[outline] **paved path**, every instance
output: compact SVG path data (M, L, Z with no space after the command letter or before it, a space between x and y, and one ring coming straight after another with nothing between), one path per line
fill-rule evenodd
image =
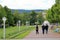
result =
M47 33L49 34L44 34L43 36L41 29L39 30L39 34L36 34L35 30L30 33L29 32L29 36L28 34L24 39L25 39L29 40L27 39L33 40L37 40L37 39L41 40L39 39L44 40L60 40L60 34L52 32L51 30Z

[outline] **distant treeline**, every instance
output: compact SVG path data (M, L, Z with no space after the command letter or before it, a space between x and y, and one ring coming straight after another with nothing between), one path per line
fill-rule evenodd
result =
M25 9L27 10L23 9L11 9L11 10L14 14L14 10L15 12L16 10L20 13L27 12L25 13L29 13L33 10L29 10ZM44 9L36 9L32 11L38 12L42 12L46 10Z

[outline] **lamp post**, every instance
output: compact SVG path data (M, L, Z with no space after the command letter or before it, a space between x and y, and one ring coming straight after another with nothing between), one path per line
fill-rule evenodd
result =
M28 21L26 21L26 27L28 25Z
M19 25L19 32L20 30L20 23L21 21L20 20L18 21Z
M17 23L17 28L18 26L18 21Z
M3 26L4 31L3 29L4 33L3 36L4 40L5 40L5 23L7 19L5 18L7 17L4 17L2 18L3 22L4 26L3 24L4 28Z

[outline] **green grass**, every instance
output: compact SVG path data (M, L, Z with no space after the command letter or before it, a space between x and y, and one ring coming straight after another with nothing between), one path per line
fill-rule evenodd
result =
M3 29L1 27L0 32L0 40L2 38L3 34Z
M34 28L35 27L30 27L28 30L23 33L22 33L15 37L15 39L22 39L23 38L31 32Z
M19 28L15 26L16 27L10 27L6 28L6 39L7 39L11 36L15 35L15 34L19 33ZM20 32L24 31L26 31L21 34L18 35L21 35L16 37L16 38L22 38L26 36L33 28L34 30L34 27L32 27L20 26ZM3 30L4 29L0 28L0 39L3 39ZM23 37L23 35L24 35L24 36ZM15 38L15 37L14 37L14 38Z
M23 38L31 32L29 31L28 31L24 32L24 33L19 35L14 38L16 39L22 39Z

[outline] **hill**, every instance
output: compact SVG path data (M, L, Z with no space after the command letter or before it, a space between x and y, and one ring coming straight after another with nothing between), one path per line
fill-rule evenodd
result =
M29 10L19 9L13 9L10 11L14 12L16 10L20 13L26 12L29 13L33 10ZM32 11L38 12L42 12L46 10L37 9Z

